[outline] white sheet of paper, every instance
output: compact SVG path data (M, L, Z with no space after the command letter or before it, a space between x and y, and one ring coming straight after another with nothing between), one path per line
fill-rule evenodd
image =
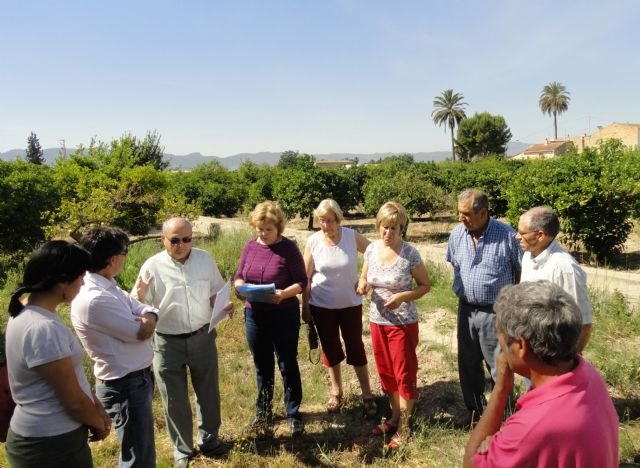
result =
M208 331L209 333L223 320L229 316L224 311L225 306L229 303L230 299L230 279L216 294L215 301L212 310L212 314L210 323Z

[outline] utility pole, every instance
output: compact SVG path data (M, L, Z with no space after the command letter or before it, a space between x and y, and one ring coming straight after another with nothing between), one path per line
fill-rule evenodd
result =
M61 145L60 152L66 159L67 155L65 140L63 139L59 140L58 140Z

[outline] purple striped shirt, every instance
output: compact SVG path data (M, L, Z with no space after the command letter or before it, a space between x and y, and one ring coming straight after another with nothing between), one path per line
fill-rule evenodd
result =
M283 237L281 241L271 245L260 244L254 238L246 243L241 256L239 266L234 278L243 280L247 283L258 284L265 284L274 283L277 289L283 290L295 283L299 284L304 289L308 281L304 264L303 258L297 245L290 239ZM284 300L279 304L257 303L245 304L255 310L272 310L276 308L298 304L298 298L297 296Z

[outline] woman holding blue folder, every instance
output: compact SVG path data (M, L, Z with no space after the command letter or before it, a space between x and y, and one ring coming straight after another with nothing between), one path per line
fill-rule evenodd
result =
M283 236L285 218L277 203L266 201L257 205L250 216L250 225L256 229L256 238L246 242L235 277L236 293L242 297L243 288L254 289L249 286L274 284L275 292L261 296L252 296L245 303L245 325L248 344L253 357L256 372L258 392L256 403L256 415L248 427L253 433L271 433L273 420L272 405L274 382L274 350L283 381L285 409L292 436L300 436L303 431L300 409L302 397L302 387L297 358L297 351L300 323L300 305L297 297L307 285L307 278L301 253L295 242Z

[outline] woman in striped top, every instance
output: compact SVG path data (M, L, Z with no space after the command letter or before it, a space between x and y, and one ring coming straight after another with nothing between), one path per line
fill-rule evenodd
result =
M283 381L285 408L292 436L298 436L304 431L299 409L302 398L302 387L297 358L297 351L300 323L300 305L297 297L307 285L307 277L302 256L295 242L283 236L285 221L283 213L275 202L267 201L257 205L250 216L250 225L256 229L256 238L246 242L235 277L235 287L245 284L275 284L275 294L264 296L265 302L247 301L244 310L247 341L256 367L258 394L256 404L256 415L248 428L259 433L272 431L272 405L274 382L274 350Z

